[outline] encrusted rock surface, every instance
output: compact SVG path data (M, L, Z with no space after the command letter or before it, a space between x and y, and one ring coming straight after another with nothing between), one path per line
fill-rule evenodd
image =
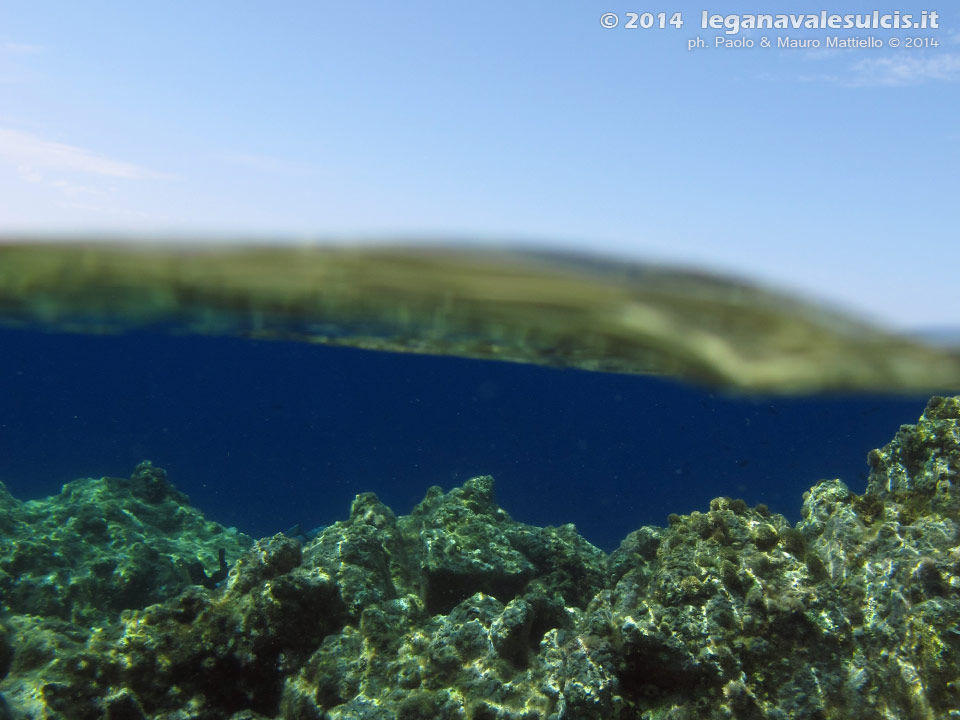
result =
M173 597L191 584L191 574L199 566L215 574L218 567L218 554L221 547L232 562L251 545L251 539L205 519L167 479L164 470L142 462L130 478L81 479L66 484L58 496L20 503L0 483L0 608L4 613L27 614L72 621L80 626L101 625L115 620L122 609L138 608Z
M305 546L282 535L260 540L236 559L243 536L211 529L152 466L140 466L131 480L77 481L74 492L111 493L121 510L139 521L142 543L163 556L148 591L132 597L121 575L96 585L85 568L115 551L114 575L130 555L131 535L94 523L71 551L57 499L32 504L0 497L5 544L0 588L7 613L0 628L0 670L10 669L1 686L14 717L47 718L360 720L401 719L544 720L736 718L788 720L960 717L960 488L960 398L933 398L917 425L904 425L889 446L871 452L868 490L859 496L838 480L823 481L805 494L801 522L792 528L783 517L729 498L718 498L703 512L671 516L668 528L639 528L608 556L579 537L574 527L538 528L515 522L493 500L493 479L480 476L447 493L433 487L409 516L397 517L370 492L356 497L348 519L327 528ZM181 561L198 556L209 571L217 569L216 550L225 546L233 566L224 582L185 583ZM19 559L25 583L12 574L9 563ZM161 544L180 533L188 538L182 546ZM65 558L51 576L51 552ZM30 524L41 529L30 537L16 532ZM42 577L60 578L41 593ZM180 566L180 586L168 580Z

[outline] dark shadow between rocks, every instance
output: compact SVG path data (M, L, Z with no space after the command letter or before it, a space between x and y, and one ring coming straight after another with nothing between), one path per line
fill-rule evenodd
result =
M440 569L432 571L423 571L423 600L428 613L432 615L439 614L448 614L457 604L479 592L494 597L502 603L507 604L521 593L531 577L531 573L521 573L510 575L478 573L474 574L454 573Z

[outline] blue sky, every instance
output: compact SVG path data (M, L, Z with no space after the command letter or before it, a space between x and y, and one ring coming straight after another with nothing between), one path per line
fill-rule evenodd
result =
M625 12L647 8L617 1L537 2L211 2L7 2L0 6L0 230L244 234L288 237L373 236L484 238L542 243L713 267L795 288L900 327L956 325L960 260L960 13L954 4L836 2L830 6L780 2L780 12L939 11L938 31L743 31L743 38L850 36L935 38L940 47L917 49L686 49L698 35L710 46L720 31L700 29L700 13L774 12L769 3L675 4L662 9L683 12L684 28L624 30ZM622 27L604 30L599 21L602 12L617 12Z

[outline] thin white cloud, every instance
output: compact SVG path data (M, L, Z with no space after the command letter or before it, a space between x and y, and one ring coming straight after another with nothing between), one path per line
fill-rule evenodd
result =
M313 172L314 168L308 164L295 163L269 156L247 153L230 153L222 156L224 160L232 164L271 174L290 175L301 175Z
M15 168L16 175L22 181L26 183L52 189L57 195L72 199L81 197L85 198L96 197L106 197L113 193L113 188L106 188L84 183L80 183L61 178L52 178L35 168L27 165L20 165Z
M59 190L69 196L106 196L108 192L100 188L90 185L74 183L66 180L53 180L49 182L50 186Z
M919 57L906 55L880 58L867 58L852 65L853 76L849 81L851 85L866 86L895 86L914 85L932 81L950 82L960 80L960 54L941 54L930 57Z
M901 56L863 59L834 72L799 75L799 80L806 82L823 82L854 87L896 87L917 85L930 82L953 82L960 81L960 54L939 54L931 57ZM830 58L822 54L818 59L826 60Z
M6 53L10 55L38 55L47 49L41 45L32 45L28 43L9 43L5 42L0 44L0 52Z
M69 210L79 211L93 217L118 221L134 221L167 222L171 219L167 216L114 205L108 205L71 200L59 203L59 207Z
M46 52L46 48L40 45L0 41L0 58L10 67L5 67L0 74L0 85L13 85L31 82L34 74L27 69L32 63L30 59L18 57L20 56L36 56Z
M12 130L0 129L0 159L4 159L18 167L33 170L44 168L103 176L130 179L152 179L169 177L123 161L118 161L76 146L46 140L30 134Z
M39 54L45 51L44 47L39 45L20 43L4 42L6 43L0 43L0 51L11 54Z

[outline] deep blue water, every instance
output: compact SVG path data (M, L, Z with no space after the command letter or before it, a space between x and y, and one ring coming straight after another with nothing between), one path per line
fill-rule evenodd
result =
M916 422L927 397L736 398L658 378L598 374L491 362L380 353L288 343L155 335L91 336L0 329L0 478L19 499L55 494L63 483L78 477L128 476L137 462L149 458L211 518L257 537L283 530L298 522L309 528L345 517L354 494L372 490L399 514L407 513L432 484L448 489L479 473L495 475L497 500L515 519L540 525L574 522L588 541L612 550L626 533L644 524L665 524L667 513L705 509L710 499L723 494L763 503L797 521L803 492L822 477L841 477L857 492L865 488L867 451L888 442L901 423Z

